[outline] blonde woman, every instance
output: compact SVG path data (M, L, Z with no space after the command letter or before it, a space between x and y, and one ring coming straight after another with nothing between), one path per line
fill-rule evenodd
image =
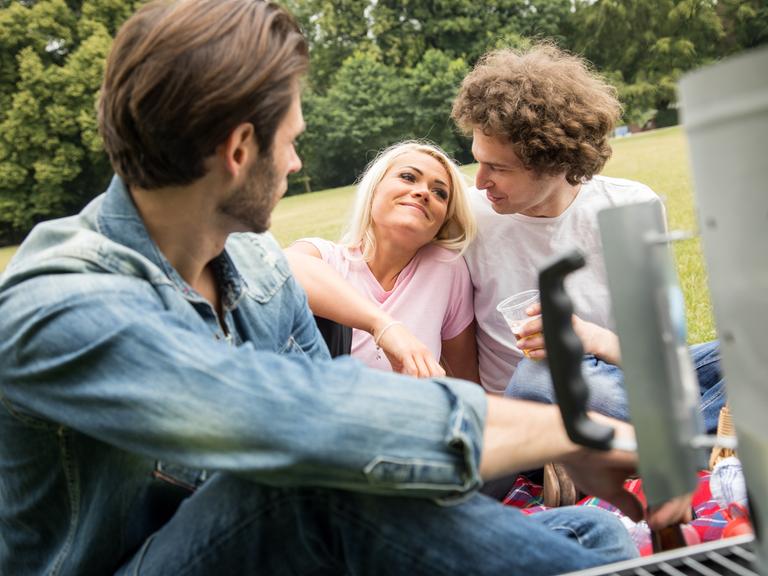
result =
M340 242L311 238L299 240L287 250L292 268L308 294L310 306L316 315L353 327L351 354L370 366L388 370L394 369L424 376L438 375L444 372L434 359L438 359L448 375L478 382L472 287L467 267L461 255L475 236L475 224L467 200L464 179L454 162L436 145L418 141L405 141L387 148L371 162L359 180L354 211ZM355 291L343 285L342 277Z

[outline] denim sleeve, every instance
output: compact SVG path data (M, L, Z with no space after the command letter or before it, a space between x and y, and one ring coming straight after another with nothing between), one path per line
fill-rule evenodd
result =
M293 315L292 332L297 344L306 355L313 359L326 360L331 358L327 344L320 333L313 315L309 307L306 292L292 275L285 283L289 286L288 290L294 295L297 302L293 309Z
M324 486L384 494L411 495L449 501L470 494L480 483L478 468L486 406L484 393L477 385L453 379L419 380L368 369L352 359L313 359L303 354L284 355L258 349L250 342L237 347L218 342L163 306L147 283L124 277L73 274L30 280L0 293L0 394L6 403L32 417L55 422L131 452L192 467L226 471L272 484Z

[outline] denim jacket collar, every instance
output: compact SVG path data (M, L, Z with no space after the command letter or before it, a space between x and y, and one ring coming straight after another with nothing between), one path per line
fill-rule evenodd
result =
M126 185L118 176L114 176L106 193L98 214L98 229L108 238L137 252L149 260L164 272L166 276L187 299L194 301L203 300L179 274L162 253L157 245L150 236ZM225 249L213 262L214 269L222 289L222 303L226 310L234 309L245 293L247 285Z

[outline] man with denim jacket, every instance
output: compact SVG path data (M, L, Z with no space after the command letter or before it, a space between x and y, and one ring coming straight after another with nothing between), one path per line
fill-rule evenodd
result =
M286 188L287 175L301 168L293 143L303 128L298 82L307 65L307 47L292 18L279 7L255 0L180 0L148 3L121 28L108 61L99 104L100 131L117 177L79 215L39 225L28 237L0 281L0 574L306 574L553 574L631 556L635 551L619 521L598 509L561 509L529 517L475 492L485 480L561 458L588 491L611 499L637 518L642 510L620 482L634 465L633 455L615 451L599 454L572 445L565 435L556 407L485 396L480 387L455 379L420 380L371 370L346 357L332 361L280 250L267 231L271 210ZM672 504L650 519L663 524L677 514ZM631 428L613 421L619 436L631 436Z

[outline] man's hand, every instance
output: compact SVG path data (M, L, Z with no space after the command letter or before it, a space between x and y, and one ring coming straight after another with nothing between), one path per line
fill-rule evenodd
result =
M674 524L691 522L692 518L692 494L687 494L669 501L660 506L647 510L646 515L646 519L648 524L651 529L660 529Z
M616 506L635 522L642 520L644 516L643 506L638 497L624 488L624 482L635 471L636 457L634 453L615 451L603 452L585 449L584 451L562 462L574 483L582 492L605 500Z
M633 468L622 463L622 457L610 452L599 454L592 451L592 454L573 459L563 463L576 486L584 493L604 499L617 507L635 522L645 519L651 529L659 529L676 524L690 522L692 518L691 495L685 495L669 501L653 509L644 509L644 505L636 495L624 489L623 484Z
M579 338L586 354L592 354L606 362L616 365L620 365L620 350L618 338L612 331L592 323L583 320L574 314L572 320L574 331ZM516 335L517 339L516 345L526 357L537 360L545 359L547 355L543 333L543 322L541 317L536 317L524 324ZM535 316L541 313L541 303L534 303L525 312L530 316Z
M379 345L389 361L394 371L417 377L438 377L445 376L445 370L441 367L427 347L402 324L398 323L392 325L384 331L379 340ZM374 329L374 336L379 333ZM379 330L387 325L384 324Z
M629 476L635 473L637 462L637 453L620 450L601 451L583 448L576 453L570 454L560 460L576 485L582 492L611 502L636 522L643 519L643 505L635 495L624 488L624 483ZM635 441L634 428L628 424L590 411L590 417L599 422L612 426L615 431L614 438L631 444Z
M692 515L690 494L673 499L651 510L647 509L636 495L624 489L624 483L629 476L634 473L637 460L637 453L615 450L604 452L584 449L581 453L568 455L561 460L575 484L583 493L595 496L611 502L635 522L646 519L650 528L658 529L682 522L690 522ZM613 426L615 430L615 438L622 440L634 440L634 428L630 425L596 413L591 412L590 417L597 421Z

